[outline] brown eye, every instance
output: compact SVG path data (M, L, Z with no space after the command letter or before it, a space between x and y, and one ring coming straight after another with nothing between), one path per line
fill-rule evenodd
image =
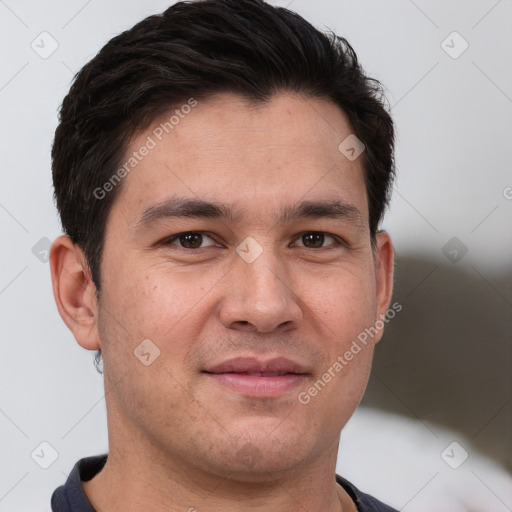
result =
M182 246L182 247L186 248L193 249L201 247L203 239L202 235L198 233L187 233L179 236L178 240Z
M215 241L209 236L203 233L199 232L184 232L175 235L171 237L164 241L164 245L176 245L179 247L186 249L198 249L216 245Z
M323 232L304 232L297 241L296 244L297 246L306 248L317 249L325 248L341 244L333 236Z
M301 238L304 246L310 248L318 248L322 247L325 239L325 237L323 233L312 232L308 232L303 234Z

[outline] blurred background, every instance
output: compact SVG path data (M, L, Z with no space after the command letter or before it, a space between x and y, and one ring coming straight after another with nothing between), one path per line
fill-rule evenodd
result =
M337 471L363 490L403 511L512 511L512 173L512 30L512 0L315 0L272 1L298 12L320 29L330 29L350 40L367 72L384 84L398 132L396 157L398 176L391 205L383 226L394 238L397 256L394 300L404 307L389 323L377 348L371 378L361 406L342 433ZM57 314L51 290L48 257L50 242L61 233L52 197L50 149L57 122L57 110L76 72L112 37L148 15L163 11L172 1L73 0L57 1L0 0L0 122L0 226L3 243L0 258L1 363L0 378L0 511L50 510L50 495L65 479L78 458L108 451L102 379L92 364L93 355L80 348Z

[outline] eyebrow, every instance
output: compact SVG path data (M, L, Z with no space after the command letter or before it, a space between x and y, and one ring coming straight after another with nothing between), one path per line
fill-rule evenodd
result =
M172 198L145 208L136 225L136 231L146 230L153 224L167 219L176 218L220 219L232 222L239 220L242 216L241 212L236 212L227 205L208 201L184 198ZM317 219L325 218L343 220L356 225L364 226L363 216L356 206L339 200L332 200L328 201L302 201L294 205L284 207L278 219L278 223L285 223L304 218Z
M354 224L363 225L363 216L357 207L352 204L336 200L330 201L303 201L290 207L285 208L280 218L280 222L284 223L303 218L315 218L313 219L327 218L347 221Z

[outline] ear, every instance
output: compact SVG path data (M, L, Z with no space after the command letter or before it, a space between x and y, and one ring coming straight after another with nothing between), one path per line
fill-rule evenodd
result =
M83 252L78 246L74 244L68 236L61 236L54 241L50 254L50 262L53 291L57 307L61 317L73 334L78 343L84 348L90 350L96 350L100 348L97 324L98 318L97 291L92 279L91 272Z
M378 331L374 338L375 344L381 339L384 329L384 325L393 317L385 315L388 311L392 296L393 288L394 260L394 251L390 235L384 231L379 231L376 236L376 246L374 250L374 260L376 276L376 310L375 327ZM393 316L402 309L401 305L396 305L400 308L394 309Z

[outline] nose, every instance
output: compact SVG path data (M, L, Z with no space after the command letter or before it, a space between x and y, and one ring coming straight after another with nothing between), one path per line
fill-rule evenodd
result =
M226 328L249 332L269 333L275 332L280 334L298 327L302 319L303 315L298 298L294 291L287 272L283 264L279 264L278 258L265 252L256 261L249 263L236 256L235 266L229 274L226 290L220 308L220 321Z

